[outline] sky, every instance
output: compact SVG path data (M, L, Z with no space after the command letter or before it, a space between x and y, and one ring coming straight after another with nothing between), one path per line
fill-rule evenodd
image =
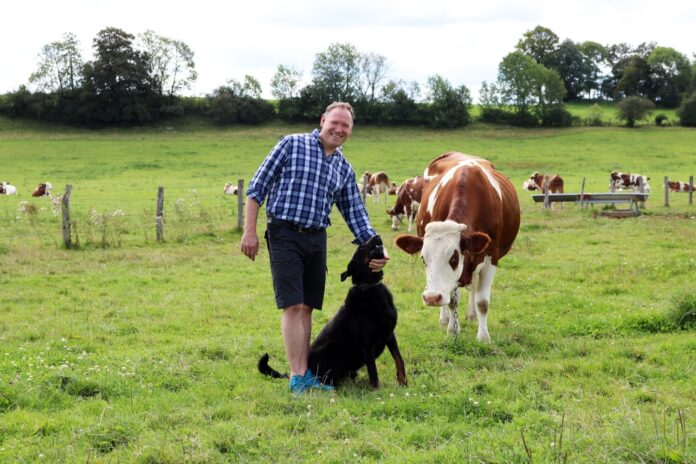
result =
M79 39L84 61L93 59L92 41L100 29L116 27L134 35L150 30L161 36L183 41L192 48L199 78L185 95L207 95L231 78L241 82L248 73L261 83L264 98L271 98L270 80L280 64L291 67L303 73L303 84L310 83L314 58L334 43L351 43L360 53L376 53L386 57L390 79L419 82L422 88L428 77L438 73L454 86L467 85L475 98L482 82L496 80L498 65L504 56L511 52L524 33L539 25L549 28L562 40L569 39L578 42L589 40L607 45L624 42L633 45L653 41L662 46L675 48L693 61L696 48L696 2L671 0L655 1L594 0L582 1L530 0L521 1L493 0L470 2L459 0L347 0L327 2L316 0L242 0L225 2L218 0L119 0L19 0L5 3L2 8L3 21L0 30L0 93L15 91L37 69L38 57L42 47L70 32Z

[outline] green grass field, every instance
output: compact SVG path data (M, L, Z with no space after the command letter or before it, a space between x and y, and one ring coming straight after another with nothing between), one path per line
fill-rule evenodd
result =
M19 195L0 198L0 462L127 462L148 463L287 462L696 463L696 284L696 209L688 204L686 194L672 194L670 208L663 205L662 177L683 181L696 174L696 131L675 127L626 129L615 127L532 130L480 125L449 131L356 127L344 151L358 173L383 169L397 182L418 174L437 155L450 149L487 157L518 186L523 224L512 252L502 260L493 289L489 321L492 345L476 343L476 326L466 323L456 344L438 324L438 311L419 302L425 279L421 261L397 250L384 204L366 203L374 224L386 241L391 259L384 276L399 309L398 335L410 386L399 388L389 354L377 361L383 388L371 391L365 373L335 394L311 394L294 399L284 382L260 376L254 364L266 350L274 366L285 371L279 316L274 304L266 249L254 263L240 254L235 197L221 195L224 182L249 178L281 134L310 130L311 126L218 129L192 120L144 129L86 131L0 119L0 178L18 187ZM610 170L648 174L653 192L642 217L613 220L573 206L544 212L520 186L534 170L562 174L568 192L578 192L584 176L588 193L607 191ZM349 287L338 279L353 252L350 233L337 213L329 233L329 272L324 311L314 314L314 334L333 315ZM48 179L56 194L73 185L72 206L80 249L63 250L60 221L47 198L32 199L30 190ZM155 241L156 187L165 186L165 242Z

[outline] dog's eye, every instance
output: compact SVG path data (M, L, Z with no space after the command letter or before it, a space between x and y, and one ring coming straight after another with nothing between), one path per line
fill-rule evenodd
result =
M453 270L456 270L457 267L459 262L459 254L455 249L449 261L449 263Z

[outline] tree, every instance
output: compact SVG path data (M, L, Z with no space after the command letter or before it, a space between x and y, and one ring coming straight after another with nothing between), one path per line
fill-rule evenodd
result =
M694 92L683 101L677 112L680 119L680 125L687 127L696 127L696 92Z
M601 91L602 69L607 69L607 57L608 53L606 47L596 42L590 41L586 41L578 45L578 49L586 61L588 68L588 73L585 77L583 92L586 97L590 99L601 97Z
M157 91L160 87L159 80L148 72L151 68L148 54L133 49L134 36L118 28L109 27L98 32L93 44L95 51L95 59L84 65L83 107L82 109L84 122L105 124L122 123L142 123L159 117L159 109L162 103Z
M433 127L440 128L449 128L460 127L468 124L472 120L467 109L471 104L471 97L468 88L464 85L454 88L447 79L439 75L435 75L428 78L427 84L428 92L427 101L430 102L428 124Z
M653 93L655 103L667 107L677 107L682 99L682 95L688 92L692 77L690 63L686 56L672 48L664 47L656 47L650 53L647 58L647 64L649 68L650 79L653 85Z
M82 79L82 70L83 62L79 48L79 43L74 34L66 33L61 41L54 41L44 46L39 55L39 68L29 77L29 83L36 85L38 89L48 92L62 92L68 90L73 91L80 87Z
M537 26L533 29L524 33L522 39L519 40L516 46L518 50L534 59L538 64L548 65L548 61L551 56L557 49L559 38L554 32L547 28L541 26Z
M139 36L141 48L149 55L150 74L156 77L158 94L163 96L172 97L176 95L183 89L190 89L193 82L197 79L198 75L195 69L194 53L188 45L181 41L161 36L150 30L148 30Z
M617 103L618 115L620 119L626 120L626 126L631 128L635 127L636 122L648 116L655 106L651 101L646 98L638 96L630 96Z
M650 68L645 58L638 55L633 55L628 61L622 72L621 76L617 83L614 97L640 96L651 99L653 97L651 76L650 75Z
M302 78L302 73L291 67L286 66L282 65L278 65L277 70L271 81L271 92L274 97L281 100L294 98L298 96L300 82Z
M326 52L322 52L316 55L313 67L313 86L325 102L338 101L355 101L360 94L361 82L361 55L353 45L348 43L335 43L330 45Z
M242 83L233 79L228 80L227 84L216 89L209 95L210 103L209 114L218 124L233 124L237 123L252 124L257 124L271 120L274 115L274 109L272 104L260 98L261 88L257 79L247 74Z
M378 93L381 84L387 77L389 69L386 63L386 57L375 53L367 53L369 54L362 55L360 63L364 86L362 92L362 96L370 101L374 101Z

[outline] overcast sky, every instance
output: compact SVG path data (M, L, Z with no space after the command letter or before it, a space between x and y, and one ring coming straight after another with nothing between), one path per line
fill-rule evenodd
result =
M348 0L329 2L314 0L245 0L224 2L219 0L109 0L16 0L3 3L0 31L0 93L17 90L37 67L37 57L43 45L62 38L65 32L73 32L81 43L84 61L92 60L92 41L99 30L113 25L135 35L150 29L160 35L183 41L192 48L199 77L189 95L205 95L231 78L241 81L246 73L256 77L262 85L265 97L270 97L270 81L279 63L303 71L304 83L310 82L314 57L333 43L351 43L362 53L372 52L386 56L391 78L424 83L429 75L440 74L456 86L464 84L476 95L482 81L495 81L499 61L516 46L523 33L539 25L550 28L563 40L567 38L577 42L590 40L605 44L625 42L632 45L652 41L678 50L693 60L696 49L696 1L626 1L598 0L584 1L528 0L524 1L490 0L471 2L452 0Z

